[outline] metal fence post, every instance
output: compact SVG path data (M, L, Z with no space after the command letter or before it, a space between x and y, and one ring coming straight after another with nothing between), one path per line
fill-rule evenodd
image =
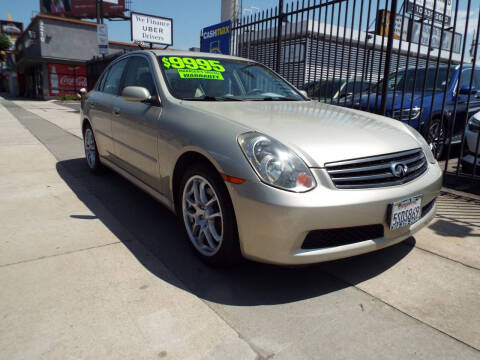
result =
M382 86L381 101L381 114L384 115L386 114L386 108L387 82L390 73L390 69L392 54L393 43L394 37L394 31L396 15L397 5L397 0L391 0L390 14L389 17L388 37L384 68L384 73Z
M284 1L283 0L279 0L278 10L277 31L277 42L276 47L277 51L276 56L276 60L275 69L278 74L280 71L281 48L282 36L282 30L284 13L283 12Z

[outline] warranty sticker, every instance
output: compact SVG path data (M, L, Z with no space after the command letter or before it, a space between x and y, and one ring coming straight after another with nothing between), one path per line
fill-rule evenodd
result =
M224 79L221 73L216 71L197 70L187 69L180 69L176 70L178 71L180 78L189 79L199 79L220 80L224 80Z

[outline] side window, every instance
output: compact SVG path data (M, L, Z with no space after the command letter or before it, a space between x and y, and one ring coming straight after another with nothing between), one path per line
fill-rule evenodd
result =
M473 81L473 85L475 86L477 90L480 90L480 71L479 69L475 69L474 77Z
M462 71L462 77L460 83L460 87L465 86L469 86L470 84L472 74L472 70L470 69L466 69ZM474 86L475 84L475 80L474 78L472 85Z
M118 95L120 91L121 82L123 73L128 60L129 59L124 59L112 66L109 71L103 85L103 92L114 95Z
M100 78L97 82L96 86L96 90L101 92L102 90L103 92L103 88L105 81L105 80L109 71L107 70L103 72Z
M152 96L156 96L157 94L153 76L147 59L141 56L135 56L130 59L123 87L132 86L138 86L146 88Z
M472 69L467 69L462 72L462 77L461 81L460 86L469 86L470 84L472 73ZM477 90L480 89L480 71L479 69L475 69L472 84Z

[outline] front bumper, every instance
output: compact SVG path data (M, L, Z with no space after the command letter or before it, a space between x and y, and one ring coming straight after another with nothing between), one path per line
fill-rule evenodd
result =
M434 200L440 191L442 183L442 172L438 164L429 164L427 171L418 178L406 184L375 189L345 190L336 189L324 169L312 169L319 185L313 190L306 193L294 193L276 189L259 182L246 182L241 185L228 185L235 211L242 253L247 258L258 261L277 264L306 264L334 260L374 251L400 242L425 226L433 219L436 209L435 205L416 224L391 232L387 222L387 209L390 203L423 194L422 207ZM341 246L312 249L302 249L302 245L308 233L315 230L344 228L369 225L380 224L384 226L384 236Z

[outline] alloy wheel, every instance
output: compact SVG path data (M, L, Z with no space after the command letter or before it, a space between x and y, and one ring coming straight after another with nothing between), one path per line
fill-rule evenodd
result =
M208 256L214 255L221 247L224 233L223 216L218 196L214 188L208 180L203 177L198 175L193 175L185 184L182 197L182 208L184 221L188 236L195 247L201 254Z

